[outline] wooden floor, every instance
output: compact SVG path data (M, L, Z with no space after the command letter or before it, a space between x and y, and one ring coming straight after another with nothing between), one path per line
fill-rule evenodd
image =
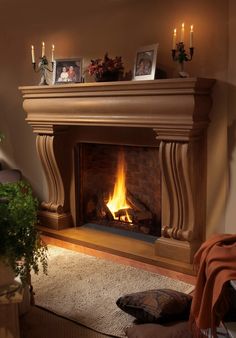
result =
M45 227L39 226L43 238L46 243L59 246L73 250L96 256L148 270L149 271L158 272L164 275L193 284L195 284L195 279L192 267L192 265L163 258L154 255L154 244L137 239L124 237L119 235L81 227L71 228L60 230L49 229Z

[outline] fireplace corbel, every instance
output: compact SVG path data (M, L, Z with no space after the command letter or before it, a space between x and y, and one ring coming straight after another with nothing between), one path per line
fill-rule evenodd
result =
M160 147L159 154L162 176L162 226L161 237L156 240L155 251L157 255L179 260L187 263L191 263L195 252L205 238L206 196L206 137L205 128L197 128L193 132L192 128L187 127L181 131L174 128L165 131L156 129L157 139L160 140Z
M70 211L70 202L69 198L70 194L70 179L67 174L71 172L71 161L69 149L69 144L70 138L67 133L68 129L66 126L55 126L51 124L44 125L41 126L37 125L37 129L36 146L38 155L41 161L44 173L46 178L48 191L48 201L43 201L41 204L41 209L39 212L39 217L41 224L45 224L51 228L60 229L72 226L72 219ZM59 155L63 148L63 158Z
M160 148L159 157L162 174L162 233L154 245L155 255L188 263L192 262L193 256L199 246L205 238L206 192L206 132L209 121L208 116L211 105L210 93L214 81L209 79L189 78L187 79L170 79L149 81L78 84L55 86L20 87L24 101L23 107L27 114L26 120L32 127L37 136L37 148L42 164L48 187L48 200L42 203L42 208L39 215L42 225L57 229L76 225L75 186L74 164L73 154L75 145L80 142L109 142L114 144L115 136L108 132L111 128L116 129L131 131L131 137L118 141L125 144L133 142L132 137L142 143L141 134L150 134L154 144L158 144ZM144 136L144 146L147 141Z

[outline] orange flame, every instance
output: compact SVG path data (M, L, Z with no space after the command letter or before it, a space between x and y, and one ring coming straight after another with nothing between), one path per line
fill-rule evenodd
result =
M122 209L126 209L130 208L130 206L127 201L126 198L125 174L125 163L124 154L123 152L119 152L118 160L117 173L117 180L116 180L112 198L111 195L107 204L106 204L113 216L117 221L119 219L123 221L129 222L131 223L132 222L126 210L126 215L121 217L115 216L115 212L116 212Z

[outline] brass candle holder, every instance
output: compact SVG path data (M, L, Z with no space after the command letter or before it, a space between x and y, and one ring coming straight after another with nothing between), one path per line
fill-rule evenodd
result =
M49 63L45 55L39 58L39 62L37 66L35 62L32 62L33 68L33 69L36 73L40 72L41 75L39 85L49 85L49 79L48 72L51 73L53 72L54 63L52 60L51 65L51 70L49 67Z
M176 49L172 49L172 58L173 60L178 62L180 66L179 76L185 78L185 77L189 77L189 75L188 73L184 71L184 63L192 60L194 52L194 47L190 47L189 50L189 54L186 53L185 49L184 42L180 42L176 44Z

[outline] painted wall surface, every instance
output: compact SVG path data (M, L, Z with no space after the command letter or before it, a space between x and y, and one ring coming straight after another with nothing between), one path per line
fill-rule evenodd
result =
M235 219L236 213L235 209L236 203L236 65L235 67L236 53L235 35L236 27L236 3L234 0L230 0L229 3L229 55L228 78L228 105L229 109L228 122L228 152L229 174L228 182L229 188L229 192L227 197L226 220L226 232L231 233L235 233L236 231Z
M169 0L165 2L161 0L98 0L94 1L76 0L68 0L65 4L54 0L49 1L47 5L30 0L15 1L11 0L1 0L0 7L1 35L0 34L1 58L0 97L1 101L0 120L0 128L6 135L6 139L1 146L0 158L7 166L20 168L25 176L33 186L36 193L41 199L48 198L40 163L35 150L35 136L25 121L25 114L22 108L22 99L17 86L24 85L37 85L40 76L32 72L30 49L31 44L35 45L36 56L40 54L42 40L46 42L46 54L50 52L50 47L53 42L56 47L55 58L63 58L83 56L85 67L91 58L102 57L106 51L112 56L121 55L124 61L126 72L133 69L135 52L139 47L159 42L158 61L158 66L167 72L168 77L176 76L177 66L171 59L172 33L174 26L180 31L181 23L185 21L186 31L186 46L188 50L189 26L194 23L194 39L195 53L193 61L186 66L187 71L193 76L214 78L218 81L213 90L213 107L211 113L211 122L208 132L208 174L207 197L208 201L207 212L207 234L217 231L225 231L225 202L227 191L227 75L228 53L228 0L200 0L196 1L182 0Z

